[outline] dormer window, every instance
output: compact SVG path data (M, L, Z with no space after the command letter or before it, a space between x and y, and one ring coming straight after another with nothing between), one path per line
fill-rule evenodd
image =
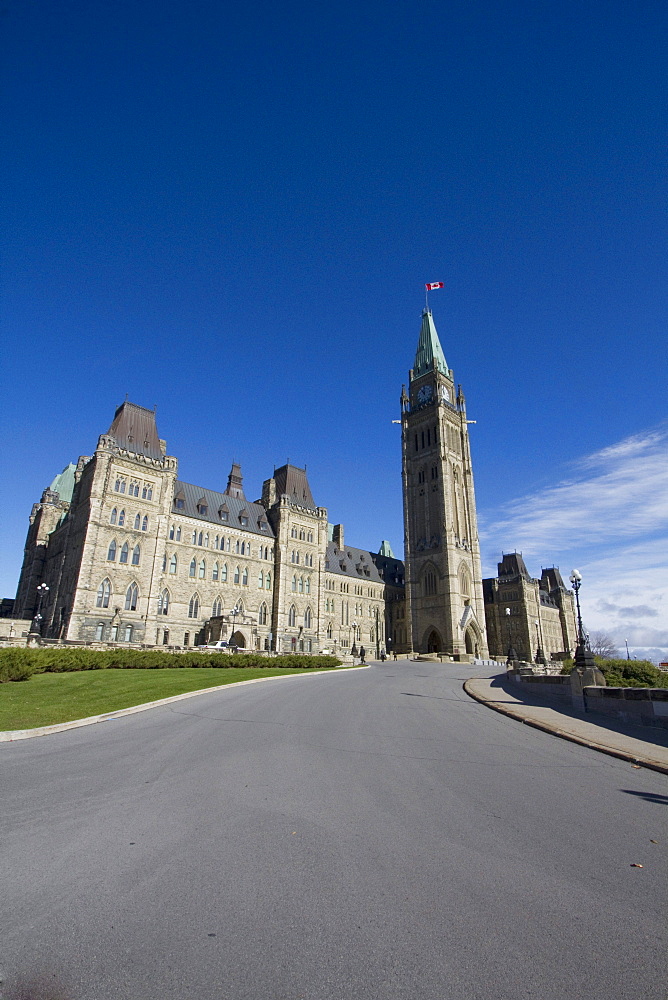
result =
M197 512L202 516L208 516L208 505L205 499L201 498L197 504Z
M240 524L244 527L248 526L249 522L248 514L245 509L240 512L239 519Z
M268 525L266 521L262 519L260 519L258 523L261 531L266 531L268 527Z
M219 509L218 514L221 521L229 521L229 511L226 505L222 505Z
M174 502L174 508L178 510L183 510L185 506L185 498L184 493L180 492L175 495Z

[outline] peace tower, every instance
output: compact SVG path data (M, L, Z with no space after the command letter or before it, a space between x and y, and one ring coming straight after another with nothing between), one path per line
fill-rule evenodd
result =
M453 370L448 368L430 310L425 309L413 368L409 371L409 392L404 385L401 396L402 426L402 463L405 545L406 618L410 625L413 649L420 652L467 653L484 657L488 656L475 502L465 398L460 385L455 393Z

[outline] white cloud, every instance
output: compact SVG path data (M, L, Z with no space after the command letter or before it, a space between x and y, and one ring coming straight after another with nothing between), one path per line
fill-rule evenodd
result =
M505 504L498 512L484 511L481 517L481 540L484 553L497 560L503 551L522 551L530 573L537 574L539 565L560 565L565 579L574 564L583 574L582 592L583 616L588 628L605 631L623 648L625 638L633 648L653 647L668 659L668 423L643 433L629 437L574 464L574 476ZM488 565L485 572L496 573Z

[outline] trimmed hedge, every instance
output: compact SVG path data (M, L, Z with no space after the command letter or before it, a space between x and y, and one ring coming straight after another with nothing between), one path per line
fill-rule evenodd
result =
M116 649L105 651L76 648L21 648L0 649L0 682L27 679L34 673L113 669L153 669L186 667L245 668L280 668L325 669L340 666L342 661L333 656L317 655L287 655L270 657L249 653L237 653L233 654L192 652L186 653L171 653L155 650Z
M646 660L610 659L595 657L595 663L603 674L609 687L627 687L668 688L668 673L660 670L650 661ZM573 664L573 660L565 661L562 673L570 674Z

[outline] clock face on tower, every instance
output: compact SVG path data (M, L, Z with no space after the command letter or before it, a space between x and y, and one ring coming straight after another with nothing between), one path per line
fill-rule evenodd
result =
M432 398L433 391L431 385L425 385L420 388L417 394L417 400L419 404L423 404L429 402Z
M451 397L449 389L445 385L441 385L440 390L440 396L443 401L450 403L451 401Z

